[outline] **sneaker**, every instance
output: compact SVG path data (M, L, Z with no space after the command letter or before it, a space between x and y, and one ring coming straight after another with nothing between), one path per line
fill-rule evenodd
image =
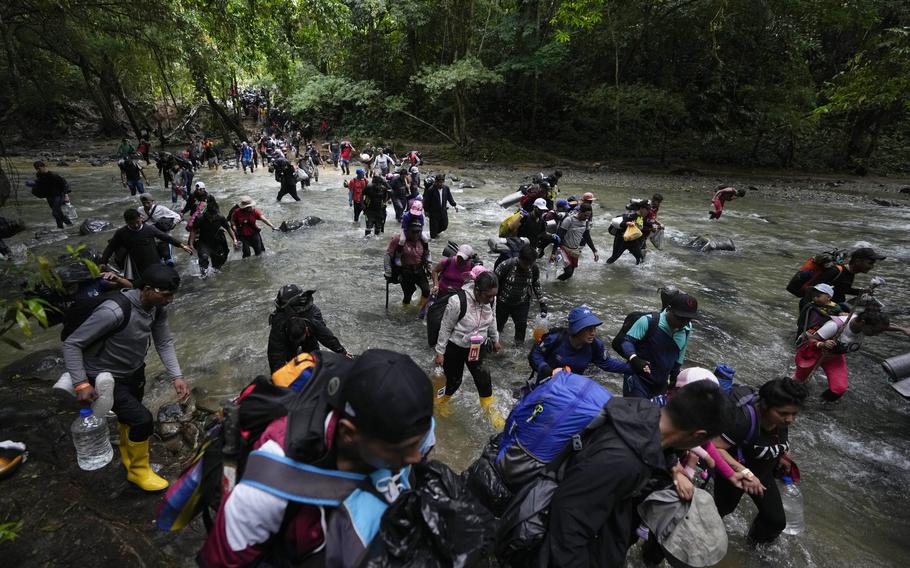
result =
M68 398L67 397L75 398L76 394L73 385L71 377L69 373L65 371L55 383L52 388L52 392L56 395L61 396L61 398Z

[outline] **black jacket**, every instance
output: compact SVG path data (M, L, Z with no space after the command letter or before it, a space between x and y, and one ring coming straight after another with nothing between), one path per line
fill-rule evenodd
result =
M69 186L63 177L53 172L37 173L33 193L37 195L40 195L44 198L51 198L61 196L70 193Z
M456 203L453 198L449 186L442 185L442 199L440 199L440 194L439 187L435 185L425 190L423 197L424 209L428 216L436 218L447 218L446 203L450 204L454 207Z
M340 342L328 328L318 307L310 300L304 304L277 310L270 316L270 331L267 349L267 355L271 372L275 372L301 352L310 353L319 349L319 343L334 352L343 354L348 353Z
M638 519L636 509L643 491L655 472L666 471L667 463L662 449L659 429L660 409L645 399L614 397L607 404L608 421L585 440L583 449L568 462L564 476L551 501L548 534L541 549L541 565L564 567L597 567L610 568L624 565L627 550L631 546Z
M115 232L102 254L101 264L107 264L111 257L121 248L125 249L133 262L137 275L141 275L145 268L159 262L160 256L157 247L156 240L166 242L174 246L181 246L181 242L160 230L151 224L144 224L138 231L126 226L122 227Z

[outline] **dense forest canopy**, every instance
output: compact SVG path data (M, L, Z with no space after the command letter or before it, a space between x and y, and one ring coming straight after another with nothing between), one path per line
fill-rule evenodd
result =
M450 142L468 153L476 143L510 143L593 159L616 157L704 160L753 165L906 171L910 154L910 3L890 0L298 0L19 0L0 3L0 106L5 132L27 137L61 136L75 105L89 103L101 134L137 133L144 126L169 128L196 104L206 103L219 124L214 134L235 139L243 135L231 86L268 88L275 104L304 120L328 120L339 133Z

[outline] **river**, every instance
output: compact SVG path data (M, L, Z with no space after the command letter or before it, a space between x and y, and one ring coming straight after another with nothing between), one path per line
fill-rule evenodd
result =
M757 176L688 178L655 174L597 173L566 169L561 187L563 196L591 191L597 196L593 236L602 258L597 264L586 251L574 278L564 284L542 271L552 319L564 318L570 307L586 302L606 321L600 337L616 332L626 312L658 306L657 287L672 283L697 297L702 318L695 327L688 353L693 360L735 366L739 380L755 385L792 370L791 330L795 327L795 300L784 289L789 276L814 253L867 240L888 257L873 271L888 281L877 294L888 307L906 309L910 304L907 273L910 208L870 207L864 196L881 188L860 180L846 184L835 201L824 198L818 180L764 178ZM401 308L399 291L393 288L387 314L381 256L396 227L391 212L384 237L363 239L363 222L355 226L339 174L329 171L297 202L274 203L278 183L263 168L250 176L234 170L197 172L225 210L246 193L273 223L317 215L323 224L289 233L263 231L267 253L244 261L236 251L219 275L200 281L194 261L182 251L175 251L184 283L169 312L178 341L178 355L188 379L218 397L234 395L256 374L268 372L265 353L269 313L278 287L291 282L317 290L315 301L346 348L356 353L377 346L407 352L429 371L432 367L424 329L413 308ZM813 384L811 401L791 431L792 451L802 470L808 532L752 553L743 539L754 510L747 498L727 522L732 545L723 566L898 566L908 557L910 464L910 404L890 389L878 364L862 354L850 355L850 392L835 411L822 411L816 399L823 387ZM506 213L495 202L535 171L529 168L496 169L482 165L445 167L446 171L479 186L455 190L454 197L466 210L450 214L450 228L431 248L437 260L447 239L472 244L490 267L494 259L484 245ZM666 197L659 218L668 228L664 251L651 251L639 267L628 253L611 267L603 262L612 247L607 225L631 197L648 197L657 189ZM472 382L468 377L454 401L454 416L439 419L436 456L459 470L470 463L492 431L482 418ZM119 226L123 209L136 204L120 186L115 165L101 167L51 168L69 179L80 217L107 218ZM504 352L490 361L499 408L506 414L511 403L511 386L527 376L527 346L514 346L509 323L504 334ZM58 254L63 247L61 232L32 240L35 228L53 226L46 204L23 192L18 212L31 229L7 242L16 249ZM712 188L721 181L741 186L754 185L745 199L732 201L720 222L707 222ZM736 252L699 253L681 246L698 233L730 237L736 242ZM870 352L888 357L910 350L906 337L884 336L868 341ZM37 332L28 349L57 347L56 329ZM80 238L71 227L65 243L85 242L101 251L108 235ZM171 395L166 389L153 388L148 403L153 409ZM168 200L151 166L152 192L167 206ZM597 373L596 377L618 393L621 377ZM3 348L0 364L10 363L22 354ZM162 370L157 356L148 357L150 377ZM17 162L22 172L31 173L28 164ZM857 283L867 283L869 275L860 275ZM631 565L640 565L633 550Z

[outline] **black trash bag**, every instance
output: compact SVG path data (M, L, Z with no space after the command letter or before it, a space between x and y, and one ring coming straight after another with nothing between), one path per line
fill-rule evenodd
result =
M558 487L558 483L554 475L548 474L539 477L526 485L518 492L510 505L502 516L497 536L496 549L496 556L501 566L519 568L537 565L541 546L548 530L549 514L549 506Z
M447 466L434 460L413 467L416 475L415 489L403 493L383 514L379 532L370 544L359 568L394 568L407 566L413 568L461 568L489 566L494 538L497 530L497 521L476 499L459 476Z
M495 463L500 447L501 433L490 438L481 455L475 462L468 467L462 475L468 488L480 502L497 517L501 517L512 498L513 494L503 481Z

